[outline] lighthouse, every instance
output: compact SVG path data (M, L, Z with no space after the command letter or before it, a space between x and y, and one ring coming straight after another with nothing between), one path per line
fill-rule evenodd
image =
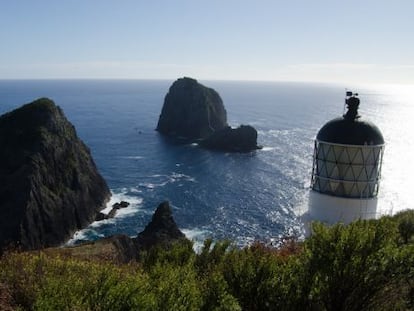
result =
M309 196L309 215L311 219L331 223L341 222L348 223L357 219L367 219L376 217L377 207L377 198L379 189L384 148L384 140L381 132L377 126L370 122L363 120L358 113L358 109L360 102L358 95L347 91L345 101L347 111L342 117L336 118L326 123L318 132L314 144L313 166L311 180L311 188Z

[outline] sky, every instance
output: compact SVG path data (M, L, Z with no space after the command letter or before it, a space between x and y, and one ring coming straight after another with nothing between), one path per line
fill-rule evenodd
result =
M301 81L309 82L414 84L414 0L351 0L347 1L327 0L207 0L64 0L0 0L0 79L174 79L184 76L207 80Z

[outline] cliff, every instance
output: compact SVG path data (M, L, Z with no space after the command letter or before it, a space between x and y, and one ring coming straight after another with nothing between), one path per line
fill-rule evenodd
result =
M33 249L59 245L69 238L74 231L82 228L94 220L99 210L101 210L111 194L104 180L98 172L89 150L83 142L78 138L74 127L66 118L61 109L48 99L42 98L4 115L0 119L0 249L10 243L19 245L24 249Z
M165 135L195 139L203 138L207 137L215 131L222 129L227 126L227 114L220 96L215 90L204 86L193 79L185 77L175 81L170 88L165 98L161 114L158 121L157 131Z

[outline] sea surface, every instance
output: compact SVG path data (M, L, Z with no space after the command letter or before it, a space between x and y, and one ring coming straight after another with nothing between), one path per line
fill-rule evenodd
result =
M381 129L386 142L379 198L378 214L392 214L405 209L414 209L414 203L412 199L414 170L414 86L375 86L266 82L199 81L219 92L225 104L230 125L251 124L258 130L258 142L264 149L245 154L217 152L202 149L195 145L180 145L172 142L158 134L155 129L165 96L173 81L115 80L1 80L0 85L0 114L4 113L40 97L50 97L61 107L69 120L75 125L78 135L89 147L99 170L106 180L113 194L110 205L124 199L132 204L127 208L120 210L115 218L93 223L87 228L76 233L70 244L120 233L136 236L150 220L157 205L166 199L170 202L175 220L188 237L199 243L206 238L229 239L240 247L256 240L276 243L282 236L303 236L304 226L301 215L307 211L314 138L324 123L343 114L345 87L360 93L360 115L373 122Z

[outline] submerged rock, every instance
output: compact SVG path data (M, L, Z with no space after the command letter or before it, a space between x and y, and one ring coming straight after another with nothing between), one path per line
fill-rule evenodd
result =
M242 125L238 128L233 129L230 127L228 127L219 131L217 131L205 139L200 141L199 145L206 148L232 152L248 152L254 150L262 148L257 145L257 133L256 129L251 126L247 125Z
M227 114L220 96L215 90L204 86L193 79L185 77L175 81L170 88L165 98L161 114L158 121L157 129L161 134L192 139L206 138L214 132L227 126Z
M26 249L37 249L42 247L55 246L61 244L71 236L73 232L84 227L94 220L109 198L110 192L105 181L98 172L89 150L83 142L79 139L73 126L66 118L61 109L48 99L42 98L4 115L0 118L0 249L11 243Z

